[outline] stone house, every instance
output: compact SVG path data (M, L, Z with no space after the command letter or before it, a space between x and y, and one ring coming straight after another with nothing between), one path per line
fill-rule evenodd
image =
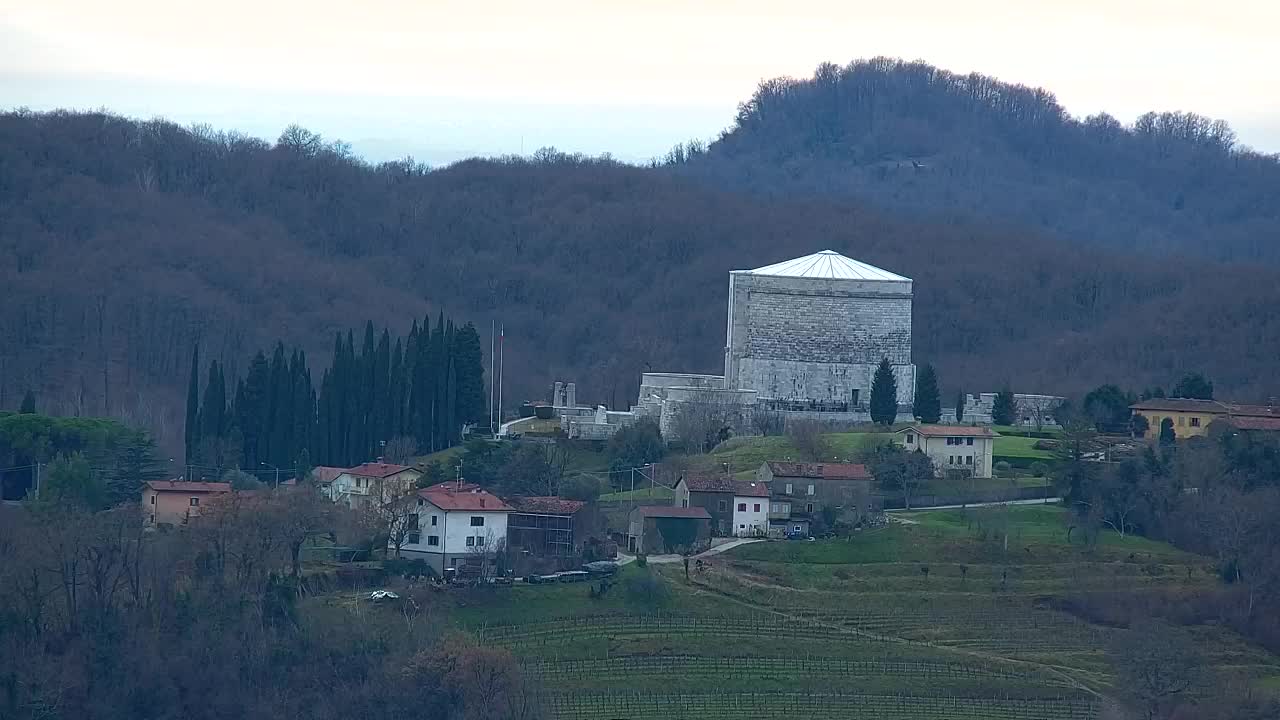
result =
M642 506L634 509L629 517L628 548L630 552L648 554L667 554L697 552L709 546L711 535L711 516L703 507L655 506Z
M828 516L833 513L837 521L855 523L870 513L878 511L881 505L881 497L876 487L874 478L865 465L852 463L819 463L772 461L763 463L756 473L757 480L770 488L773 500L769 518L772 528L790 534L809 532L809 522L821 518L826 508Z
M734 526L734 500L737 487L734 477L724 474L686 474L680 478L673 490L673 506L687 508L700 507L706 510L710 518L710 530L714 536L728 536L733 534Z

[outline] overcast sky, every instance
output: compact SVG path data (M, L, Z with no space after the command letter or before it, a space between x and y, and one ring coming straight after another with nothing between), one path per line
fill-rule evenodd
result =
M798 0L251 0L198 3L184 0L0 0L0 107L107 108L128 115L207 123L272 139L291 121L350 143L371 161L411 155L434 165L467 156L531 152L542 145L642 162L689 138L710 139L730 123L736 107L762 79L783 75L809 76L818 64L881 55L920 59L957 72L978 71L1004 80L1046 87L1076 116L1106 110L1128 123L1145 110L1190 110L1229 121L1243 142L1270 153L1280 151L1280 3L1273 0L1030 0L918 0L914 2Z

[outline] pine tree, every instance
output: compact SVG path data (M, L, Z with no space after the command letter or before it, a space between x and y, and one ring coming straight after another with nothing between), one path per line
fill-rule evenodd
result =
M34 392L28 388L21 403L19 413L22 414L36 414L36 401Z
M938 386L936 372L931 364L926 363L921 369L917 382L917 386L914 401L913 414L923 422L930 424L938 423L941 419L940 391Z
M189 465L196 456L200 439L199 406L199 379L200 373L199 346L197 342L193 348L188 391L184 432L185 448L185 457Z
M897 415L897 382L888 359L884 357L874 374L870 397L870 412L873 422L884 425L892 425Z
M955 406L956 423L963 423L964 418L967 394L962 390L958 391Z
M1015 423L1017 412L1017 404L1013 392L1007 387L998 393L993 403L992 415L994 424L1007 426Z

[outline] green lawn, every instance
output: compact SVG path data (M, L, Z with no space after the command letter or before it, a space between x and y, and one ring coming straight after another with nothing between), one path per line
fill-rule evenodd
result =
M1034 446L1040 439L1034 438L1001 435L994 440L994 455L997 460L1002 457L1023 458L1047 461L1051 461L1055 459L1052 452L1038 449Z
M646 486L632 491L622 491L604 494L597 499L602 502L628 502L633 499L638 503L648 503L648 501L669 501L673 496L673 490L660 485L652 487Z

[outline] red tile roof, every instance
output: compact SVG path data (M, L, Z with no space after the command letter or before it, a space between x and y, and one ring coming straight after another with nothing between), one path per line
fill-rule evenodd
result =
M685 475L682 479L686 484L691 492L733 493L736 489L734 477L723 474L696 474L694 475Z
M347 470L344 468L321 466L317 466L312 469L312 478L317 484L324 485L330 484L341 474Z
M770 492L767 484L762 482L742 481L737 481L735 485L734 495L741 497L770 497Z
M429 486L423 490L430 491L447 491L452 492L477 490L482 488L478 484L465 482L460 482L456 481L448 481Z
M392 464L375 462L373 463L367 463L351 468L345 470L344 472L355 476L375 478L385 478L413 468L407 466Z
M662 518L682 518L705 519L710 520L710 516L706 509L701 507L650 506L641 506L636 509L643 517Z
M1273 405L1253 405L1229 404L1230 413L1234 416L1268 418L1280 418L1280 409Z
M1225 420L1230 426L1240 430L1280 431L1280 417L1240 416L1232 416Z
M531 514L566 515L571 515L575 513L588 503L581 501L571 500L553 496L533 496L529 497L517 497L509 499L508 504L512 506L516 512Z
M167 481L161 480L159 481L147 481L147 485L150 489L160 492L199 493L229 493L232 489L231 484L218 482L177 481L171 480Z
M445 488L441 484L430 488L419 491L418 495L442 510L449 511L467 511L510 512L515 511L512 507L503 502L501 498L481 489L466 489L459 491L453 488Z
M938 425L919 425L906 428L897 432L907 432L914 431L921 435L928 437L974 437L993 438L997 436L989 427Z
M1185 412L1202 412L1224 414L1230 410L1225 403L1214 400L1189 399L1183 398L1153 398L1135 403L1129 407L1134 410L1178 411Z
M768 462L770 472L776 477L792 477L837 480L869 480L873 478L865 465L850 463L811 463L789 462Z

